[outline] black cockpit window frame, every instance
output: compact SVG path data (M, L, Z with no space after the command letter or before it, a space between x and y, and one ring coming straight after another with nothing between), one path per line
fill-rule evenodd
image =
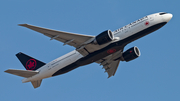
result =
M159 15L163 15L168 13L165 12L161 12L163 13L159 13Z

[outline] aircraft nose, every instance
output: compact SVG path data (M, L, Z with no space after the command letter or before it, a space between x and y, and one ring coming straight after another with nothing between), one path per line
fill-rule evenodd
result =
M165 14L164 13L163 19L167 22L168 22L172 19L173 15L169 13Z

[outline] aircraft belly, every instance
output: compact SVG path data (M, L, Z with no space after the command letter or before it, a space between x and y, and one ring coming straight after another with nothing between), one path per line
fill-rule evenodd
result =
M100 50L96 51L92 53L91 53L85 57L81 58L75 62L59 70L55 73L51 76L54 76L66 73L80 66L86 65L94 62L99 60L100 59L101 59L120 50L125 47L124 46L123 44L113 43L104 48Z

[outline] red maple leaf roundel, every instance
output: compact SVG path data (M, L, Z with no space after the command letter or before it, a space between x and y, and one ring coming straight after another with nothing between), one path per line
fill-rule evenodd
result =
M34 70L36 66L36 60L34 59L29 59L26 63L26 69L29 70Z
M113 54L112 53L116 52L116 49L110 49L106 52L109 54Z
M34 62L30 61L28 65L29 69L30 68L34 67Z
M146 21L145 24L147 27L149 25L149 21Z

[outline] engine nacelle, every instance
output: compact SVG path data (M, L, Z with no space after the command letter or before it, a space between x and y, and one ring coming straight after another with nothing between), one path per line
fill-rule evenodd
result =
M92 42L95 44L101 45L109 42L113 40L114 40L114 35L113 35L111 30L107 30L103 32L96 36L94 41Z
M124 61L128 62L135 59L140 56L140 49L139 51L138 47L134 46L136 47L133 47L124 52L122 56L123 56Z

